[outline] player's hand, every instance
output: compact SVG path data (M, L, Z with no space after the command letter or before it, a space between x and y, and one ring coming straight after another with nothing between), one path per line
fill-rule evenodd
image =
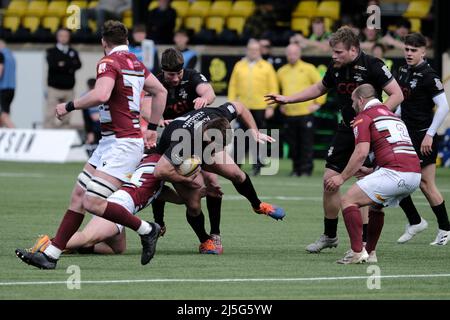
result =
M56 106L56 116L60 121L68 113L65 107L66 103L61 103Z
M339 188L344 182L344 181L341 175L337 175L330 178L325 181L324 186L325 190L331 192L337 191Z
M155 147L156 147L157 137L157 131L151 130L146 130L146 132L144 134L144 144L145 148L149 149Z
M174 121L169 119L170 120L167 120L161 119L159 122L158 126L160 127L164 127L168 125L171 121Z
M373 172L373 168L370 168L363 166L355 173L355 177L358 179L360 179L367 175L372 173Z
M267 135L262 133L257 130L252 130L251 128L251 134L255 141L262 144L265 144L265 142L274 142L277 140Z
M159 237L163 237L165 234L167 230L167 228L165 224L162 226L161 225L160 234L159 232Z
M269 119L273 117L274 113L274 109L271 107L269 107L265 109L265 119Z
M431 154L432 151L433 137L427 134L426 134L421 144L421 148L420 149L422 154L427 156Z
M287 97L282 95L276 94L268 94L263 97L265 97L265 101L269 104L267 105L286 104L288 103L288 101Z
M197 98L193 100L194 105L194 109L198 109L206 107L208 104L208 103L207 99L200 97Z

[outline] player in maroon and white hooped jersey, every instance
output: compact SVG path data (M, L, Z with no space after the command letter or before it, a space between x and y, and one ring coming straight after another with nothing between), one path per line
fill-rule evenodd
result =
M42 269L54 269L58 260L68 241L79 228L84 218L85 210L112 222L134 229L140 235L143 248L142 252L141 263L146 264L153 258L160 229L159 225L144 221L124 210L122 206L105 200L114 192L127 182L141 160L144 149L144 141L139 122L139 112L149 123L149 133L146 137L146 145L151 146L156 144L156 127L164 109L167 93L166 89L160 83L133 54L128 52L128 30L121 22L112 20L105 22L102 32L102 45L106 56L100 60L97 67L97 81L94 89L82 97L71 102L58 104L56 108L56 116L60 119L75 109L84 109L101 104L100 116L103 136L97 149L84 167L73 190L71 201L54 239L44 252L38 251L32 253L22 249L16 249L16 255L24 262ZM153 96L152 110L140 110L140 98L142 89Z
M376 90L369 84L363 84L355 89L352 94L353 107L357 114L353 124L353 128L355 139L355 149L346 167L341 174L332 177L325 181L325 188L330 191L335 191L347 180L358 173L370 150L372 150L375 164L377 169L356 182L341 199L341 206L347 230L350 238L351 248L338 263L346 264L367 262L377 262L375 250L384 222L384 213L381 209L385 206L397 206L400 201L411 194L419 187L421 178L421 171L419 159L411 142L406 126L401 120L376 98ZM362 222L361 213L359 208L368 205L372 205L369 210L368 238L365 248L362 243Z

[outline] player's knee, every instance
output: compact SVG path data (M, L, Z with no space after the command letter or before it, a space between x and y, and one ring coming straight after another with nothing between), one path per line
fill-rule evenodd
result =
M123 254L126 250L126 244L124 243L125 244L116 245L118 246L113 246L112 249L115 255L116 254Z
M230 174L229 178L232 182L236 184L240 184L244 182L246 179L246 175L242 170L238 169L237 169Z

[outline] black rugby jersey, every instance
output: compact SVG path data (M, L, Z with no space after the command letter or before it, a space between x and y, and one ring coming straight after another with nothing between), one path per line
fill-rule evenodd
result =
M395 76L403 92L404 100L401 104L401 117L407 126L409 130L419 131L428 129L432 122L434 114L433 109L435 104L432 99L436 96L444 92L444 88L439 76L431 66L425 61L422 63L413 67L406 65L399 67L398 71Z
M388 83L394 79L390 71L383 61L370 55L368 55L361 51L357 58L349 64L338 68L333 66L333 62L331 62L322 81L323 85L329 89L335 88L337 93L337 99L344 123L350 128L350 122L355 118L356 114L352 106L351 94L355 88L362 84L368 83L375 87L377 94L377 98L381 101L382 90Z
M164 130L156 148L158 153L164 155L168 160L174 164L179 164L183 158L185 159L195 154L201 158L205 146L202 142L202 133L201 128L202 124L217 118L222 117L226 118L230 122L237 118L237 111L233 104L228 102L218 107L209 107L203 108L189 112L180 117L174 119ZM188 135L190 146L190 154L184 154L179 150L181 146L175 147L183 142L183 138ZM194 139L201 139L196 141L197 144L194 143ZM181 130L174 132L178 129L184 129L184 131Z
M194 109L194 105L193 100L197 98L196 87L202 83L208 83L206 77L197 71L192 69L184 69L183 77L180 83L177 87L170 87L164 80L164 76L162 73L157 76L158 80L164 85L168 92L165 110L162 117L166 120L176 118Z

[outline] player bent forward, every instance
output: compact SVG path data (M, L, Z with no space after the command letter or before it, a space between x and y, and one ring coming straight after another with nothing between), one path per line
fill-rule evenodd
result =
M238 192L248 200L256 213L267 215L277 220L285 217L284 209L260 201L249 176L239 168L225 150L226 144L232 140L224 138L231 130L230 122L239 116L246 125L251 130L252 136L258 143L271 142L275 140L265 134L259 133L255 122L251 114L243 104L236 102L229 102L217 107L207 107L189 112L182 117L174 119L165 129L157 146L157 152L163 155L158 162L154 172L156 178L171 182L179 195L185 201L187 208L186 216L188 222L196 234L201 244L199 250L204 253L213 253L217 251L214 242L206 232L204 224L204 217L201 207L201 198L204 193L204 183L201 175L198 171L190 177L181 176L175 168L184 159L194 156L195 149L195 137L200 137L202 141L197 142L202 154L196 154L202 161L201 169L217 174L231 181ZM180 148L185 141L174 140L174 133L181 133L183 129L189 140L190 148ZM206 149L215 150L211 158L206 159ZM221 134L220 138L209 136L213 129Z
M419 159L415 151L405 125L402 121L375 97L376 93L373 87L367 83L355 89L352 94L353 107L357 114L353 124L353 130L355 137L355 149L346 167L342 173L326 180L325 188L330 191L338 190L340 186L360 169L370 150L374 153L374 161L378 169L355 183L341 199L341 207L346 227L350 238L351 248L337 263L344 264L350 264L368 262L377 263L375 250L384 222L384 213L382 209L385 206L397 206L402 199L408 196L418 188L421 180L421 173ZM363 247L362 238L362 221L360 207L372 205L369 210L368 236L366 247Z

